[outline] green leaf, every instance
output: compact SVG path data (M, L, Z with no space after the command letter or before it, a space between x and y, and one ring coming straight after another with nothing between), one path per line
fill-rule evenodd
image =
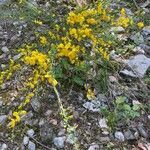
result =
M77 76L76 75L73 79L74 82L81 86L83 86L84 85L84 81L82 80L83 79Z
M124 107L125 111L131 111L131 107L127 104L124 104Z
M118 97L116 100L116 104L121 104L125 102L125 97Z
M134 104L132 108L135 112L136 111L140 109L140 106L138 104Z

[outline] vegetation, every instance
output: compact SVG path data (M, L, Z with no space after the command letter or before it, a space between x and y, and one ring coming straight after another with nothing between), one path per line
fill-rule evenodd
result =
M21 56L16 60L10 60L9 64L5 69L0 71L0 84L2 88L4 82L11 80L16 77L15 76L19 74L19 81L23 84L20 89L18 98L23 96L24 98L20 99L20 103L17 107L13 109L8 121L8 127L14 129L22 120L29 110L27 106L29 105L31 100L39 90L42 88L46 90L48 88L50 92L54 92L56 95L61 117L64 123L64 127L67 131L69 136L73 135L76 150L80 148L76 137L76 131L77 125L72 121L74 116L70 115L71 110L69 108L65 108L61 99L61 90L66 90L71 86L78 87L85 90L87 94L87 98L91 100L95 99L95 93L94 88L97 87L102 94L108 91L108 73L115 69L115 64L110 57L110 53L114 50L118 51L118 53L122 54L119 50L122 44L115 34L112 34L111 28L113 27L116 32L118 27L124 27L126 34L132 30L141 30L144 26L144 21L136 20L127 14L125 9L123 8L116 12L111 10L109 6L109 2L101 0L90 4L82 5L84 3L80 3L81 7L78 6L74 7L76 5L73 1L68 4L73 7L71 8L65 6L67 5L61 6L64 7L63 13L57 10L56 4L52 2L51 6L55 6L50 10L34 4L32 1L20 0L11 4L13 13L8 17L28 23L29 28L33 30L36 37L34 42L29 39L25 39L24 43L19 47L15 47L15 52ZM104 115L107 120L110 129L114 129L117 125L118 121L128 122L129 120L140 116L140 110L142 106L136 104L132 106L126 103L126 99L123 97L119 97L110 105L114 106L112 111L107 107L102 109L101 113Z

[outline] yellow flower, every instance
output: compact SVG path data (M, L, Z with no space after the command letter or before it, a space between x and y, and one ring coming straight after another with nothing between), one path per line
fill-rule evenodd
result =
M77 23L80 23L78 24L82 25L85 19L83 15L81 14L75 14L74 12L70 12L67 19L67 23L73 25Z
M26 2L26 0L19 0L19 4L22 4Z
M86 20L88 24L94 25L98 22L93 18L88 19Z
M59 83L49 74L46 74L45 77L48 81L48 82L54 86L55 86Z
M15 119L11 119L10 124L9 122L9 127L12 128L14 128L16 124L16 123Z
M87 94L87 98L90 100L94 100L95 98L95 92L93 91L89 88L88 87Z
M69 31L70 35L77 39L78 38L77 29L73 28L72 27Z
M102 56L105 60L109 61L109 54L101 47L100 46L99 50Z
M74 62L78 60L78 54L80 50L80 46L77 46L73 45L69 42L65 44L60 43L62 44L59 44L57 48L58 48L58 55L57 53L58 57L68 57L71 63L76 63Z
M47 44L47 40L45 36L41 36L40 39L40 43L44 46Z
M124 16L126 15L126 12L124 8L122 8L121 11L121 15Z
M24 110L20 110L22 111L19 111L19 115L21 115L22 116L27 114L28 113Z
M32 21L36 24L41 25L43 24L42 21L36 20Z
M142 22L138 22L137 25L139 29L143 28L144 27L144 23Z
M13 116L15 117L15 121L18 122L20 121L20 117L18 112L13 112Z

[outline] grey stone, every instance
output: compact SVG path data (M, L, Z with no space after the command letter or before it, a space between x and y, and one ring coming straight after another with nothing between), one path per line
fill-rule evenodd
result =
M98 144L94 143L92 143L90 147L89 146L88 150L99 150L100 148Z
M34 133L35 133L33 129L31 129L27 131L27 135L30 137L34 137Z
M115 83L118 82L117 78L114 76L109 76L109 79L111 83Z
M132 9L125 8L127 16L128 15L129 16L133 16L135 14L130 10Z
M52 114L52 110L48 110L43 114L46 116L50 116Z
M23 139L23 144L26 145L29 143L29 137L27 136L26 135Z
M118 141L123 142L125 139L123 133L119 131L115 132L115 137Z
M143 138L148 138L148 134L142 125L140 125L139 127L138 125L138 130L141 136L145 137Z
M0 123L1 125L5 124L7 117L7 115L1 115L0 118Z
M128 130L124 132L124 135L127 140L131 140L135 139L134 135L133 134L130 130Z
M39 112L40 108L41 108L41 104L39 100L35 97L33 99L32 97L31 104L32 108L33 106L34 111Z
M47 141L47 140L51 141L53 139L54 135L53 129L52 128L50 124L46 123L40 127L40 136L42 141Z
M9 49L5 46L1 48L1 49L3 53L8 53L9 51Z
M35 143L34 143L31 141L29 141L28 146L28 150L36 150L36 146Z
M131 71L127 70L126 69L120 72L121 73L125 75L131 76L132 77L136 77L143 78L150 65L150 58L148 58L144 55L140 54L138 55L137 55L133 57L132 57L128 60L125 61L125 62L128 66L132 68Z
M126 69L125 69L121 71L120 72L120 73L131 77L135 77L136 78L137 77L133 72Z
M137 54L145 54L144 48L143 50L140 46L138 46L134 48L133 51L134 52Z
M150 46L150 36L145 39L145 43L149 46Z
M77 136L76 138L75 134L71 133L73 134L69 134L67 137L66 142L70 144L73 144L77 142Z
M14 56L13 55L13 59L14 61L20 59L22 55L21 53L19 54L18 54Z
M143 36L147 36L150 35L150 26L145 26L142 31Z
M110 30L110 32L121 33L125 32L125 29L123 27L119 26L120 27L112 27Z
M139 34L141 33L139 32L133 35L131 35L130 39L134 41L135 44L140 44L144 43L144 39L143 35Z
M109 142L110 140L111 139L107 136L103 136L105 137L100 137L99 141L100 140L102 142Z
M106 106L107 99L104 95L100 94L99 94L94 101L84 103L83 106L85 108L93 112L99 112L102 107Z
M7 150L8 146L4 143L0 146L0 150Z
M7 0L0 0L0 5L2 5L6 3L7 2L9 1Z
M64 146L66 138L65 136L61 137L55 137L53 141L55 146L58 148L64 148Z

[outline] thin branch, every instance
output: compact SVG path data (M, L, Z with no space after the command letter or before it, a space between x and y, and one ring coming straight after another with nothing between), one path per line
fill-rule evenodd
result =
M139 9L139 7L136 1L137 0L133 0L134 3L137 9Z
M52 150L52 148L50 148L47 146L43 144L34 138L32 137L30 137L31 139L41 146L49 150Z

